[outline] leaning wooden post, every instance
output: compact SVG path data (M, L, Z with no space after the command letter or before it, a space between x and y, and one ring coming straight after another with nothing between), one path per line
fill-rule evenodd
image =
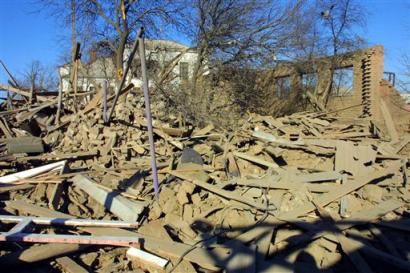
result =
M122 77L120 84L117 89L112 106L108 115L107 122L105 123L109 123L112 117L118 99L126 80L126 77L130 68L135 54L138 48L138 43L141 36L143 32L143 28L141 28L138 33L131 52L129 56L127 61L127 65L123 74Z
M58 97L57 110L55 122L55 124L59 125L60 121L60 118L62 107L63 83L61 76L60 77L60 81Z
M108 86L108 82L106 79L103 83L103 120L106 124L108 118L107 113L107 102Z
M143 31L141 35L142 36L138 37L139 43L139 54L140 58L142 75L145 107L147 120L148 133L150 148L151 160L151 164L155 196L158 197L159 187L156 163L155 148L153 134L152 118L150 106L149 88L148 83L146 64L145 55L145 48L144 44Z
M74 93L73 104L75 112L77 112L77 91L78 73L78 69L79 61L81 57L80 49L81 47L80 43L77 42L75 48L73 49L74 55L73 53L72 65L72 69L70 77L71 77L71 83Z
M8 75L12 83L13 87L15 87L20 88L20 87L16 80L7 68L5 64L0 60L0 63L3 68ZM15 93L10 96L10 91L7 91L7 98L6 103L5 101L8 110L12 109L12 100L16 95L16 93Z

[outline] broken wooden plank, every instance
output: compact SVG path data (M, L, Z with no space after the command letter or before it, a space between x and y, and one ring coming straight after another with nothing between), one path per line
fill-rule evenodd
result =
M66 257L61 257L56 259L56 261L62 268L65 272L70 273L87 273L89 272L69 257L65 256Z
M11 242L41 243L49 243L76 244L95 245L118 246L122 246L127 247L133 245L138 245L142 243L140 238L136 236L131 237L123 236L125 237L117 236L103 236L81 235L75 235L53 234L37 234L21 232L15 233L14 232L8 233L0 232L0 241Z
M304 145L304 143L302 140L290 141L283 139L278 138L273 135L262 131L256 130L254 132L253 130L252 136L257 138L263 140L270 142L276 143L278 144L292 147L293 146L297 146Z
M276 163L267 161L259 158L255 156L253 156L243 153L237 152L233 152L233 155L237 157L263 166L271 168L279 168L279 167Z
M30 93L29 91L22 90L18 88L15 87L2 84L0 84L0 90L5 90L10 91L15 93L26 97L29 98L31 94ZM47 101L50 99L45 98L42 96L38 96L38 101Z
M366 164L369 164L375 162L377 152L372 149L370 145L356 145L352 142L348 141L337 141L336 145L335 162L335 166L334 164L335 171L342 173L343 172L347 172L355 176L365 174L370 171ZM340 212L342 216L346 216L346 212L348 205L347 196L343 196L340 201ZM352 182L345 178L341 180L343 184Z
M153 236L164 241L171 242L173 241L172 238L168 233L164 226L161 224L160 220L155 220L148 223L142 226L137 231L144 236ZM170 257L170 263L168 263L167 268L168 269L172 267L173 272L180 273L191 272L195 272L195 269L191 263L185 260L179 261L179 259L174 258Z
M343 251L352 262L355 266L358 271L362 273L372 273L373 271L360 254L354 244L343 235L337 233L337 237Z
M315 201L315 203L323 207L332 202L351 192L356 190L369 183L375 180L390 176L396 173L400 166L401 165L395 164L388 168L378 171L373 172L367 175L360 176L355 178L350 182L340 186L339 189L322 195L318 197ZM311 202L297 208L287 212L278 213L277 217L282 220L291 221L296 219L300 216L304 215L316 209L315 205L314 206Z
M393 150L394 148L394 153L398 154L410 141L410 134L409 136L408 134L404 136L402 140L401 140L396 143L395 144Z
M126 254L128 258L140 265L149 264L147 265L152 266L159 269L164 269L168 263L168 260L139 249L137 248L131 247L127 250ZM144 268L144 266L141 267Z
M64 218L38 217L16 216L8 215L0 215L0 222L11 223L17 223L26 220L30 220L33 224L44 225L70 226L78 227L79 226L109 227L126 228L135 228L139 227L139 224L134 222L128 222L112 220L98 220L86 219Z
M168 142L179 149L182 150L184 149L184 144L178 141L174 140L165 133L162 131L158 129L154 129L153 132L157 135L162 138L166 141Z
M337 216L333 216L331 212L326 211L323 207L313 202L315 206L316 206L320 216L323 220L325 225L329 226L329 233L335 236L341 247L343 251L348 257L352 262L358 271L362 273L369 273L373 272L373 271L354 246L348 239L345 235L341 233L341 231L336 224L336 220L341 218Z
M215 128L212 124L210 124L205 127L201 129L197 130L195 130L191 137L207 135L208 134Z
M354 213L350 218L340 220L336 222L336 226L341 230L344 230L352 227L356 225L365 224L369 222L376 220L387 213L399 208L404 205L402 203L396 200L390 199L391 200L384 201L377 205L371 208ZM313 230L296 237L288 238L282 238L282 240L276 242L275 245L276 250L280 250L286 247L290 247L305 242L321 237L325 235L325 231L319 232L317 230ZM326 230L325 226L323 229ZM316 227L319 229L321 227Z
M187 132L187 129L181 128L173 128L161 126L160 127L154 126L157 128L161 130L166 134L172 137L180 137L184 136Z
M261 188L280 189L292 190L296 190L302 187L306 187L309 191L314 192L329 192L333 190L337 190L341 186L334 184L336 185L330 185L314 184L298 182L297 180L282 181L278 181L274 179L270 179L270 177L265 177L257 179L233 179L232 184L242 185L244 186Z
M57 171L61 172L64 168L66 163L66 161L60 161L58 162L57 162L38 167L28 170L0 177L0 183L9 184L17 182L21 180L33 177L46 172L52 172Z
M61 197L63 193L64 187L63 183L57 183L53 185L49 185L53 187L52 189L51 196L50 196L48 204L51 209L58 210Z
M13 137L12 133L6 125L4 120L1 117L0 119L0 128L3 132L3 133L6 137L6 139L12 139Z
M376 259L380 259L380 260L393 266L399 268L406 270L410 269L410 262L394 256L384 252L369 245L349 237L344 237L351 245L350 251L362 251L372 256Z
M100 153L96 150L90 150L88 151L71 153L59 154L51 154L53 153L44 154L36 156L31 156L17 157L14 159L18 162L24 162L34 160L62 160L77 159L95 156L99 154Z
M26 184L22 184L20 185L4 186L0 186L0 193L2 193L10 191L15 191L29 189L34 187L35 185Z
M297 174L293 176L292 175L292 180L295 179L294 181L299 182L320 182L336 180L342 179L343 175L339 173L341 172L335 171L327 171L323 172L307 173L301 174Z
M392 142L397 142L399 139L398 133L395 127L393 119L389 110L384 100L381 97L380 102L380 108L389 134Z
M180 178L190 182L202 188L212 192L226 199L238 201L239 202L258 209L261 210L266 210L266 205L263 204L255 200L249 199L234 192L226 191L218 187L199 180L195 178L195 173L194 175L185 173L178 171L169 171L168 173L172 175Z

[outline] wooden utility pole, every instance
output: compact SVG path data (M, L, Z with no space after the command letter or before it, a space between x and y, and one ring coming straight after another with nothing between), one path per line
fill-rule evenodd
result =
M71 37L72 47L72 59L76 58L75 57L75 50L77 42L76 33L76 5L75 0L71 0L71 27L72 33Z
M77 99L77 94L78 74L78 68L80 61L81 56L80 49L80 43L76 43L76 45L74 49L73 59L72 60L71 79L71 84L74 91L74 106L75 112L77 109L76 103Z

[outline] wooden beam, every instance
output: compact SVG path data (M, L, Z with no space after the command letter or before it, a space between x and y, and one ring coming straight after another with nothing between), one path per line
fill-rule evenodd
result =
M31 94L30 92L19 89L15 87L10 86L2 84L0 84L0 90L5 90L13 92L17 94L19 94L28 98L30 98ZM38 101L42 102L47 101L49 101L50 100L41 96L38 96Z
M389 134L391 138L391 141L396 142L399 140L398 132L397 131L395 127L393 119L389 110L384 100L381 97L380 102L380 106L383 117Z
M397 164L393 164L391 167L378 171L373 172L369 174L357 177L348 183L341 185L338 189L320 196L313 202L323 207L332 202L354 191L375 180L395 174L402 165ZM317 209L313 203L307 203L287 212L282 212L277 215L278 218L287 221L291 221L295 220L299 217Z
M266 210L266 205L263 204L252 199L249 199L237 193L224 190L214 185L209 184L203 181L201 181L195 178L195 172L190 173L186 173L178 171L168 171L168 173L172 175L180 178L190 182L200 187L216 194L224 198L229 200L233 200L264 211Z
M259 158L255 156L253 156L243 153L237 152L233 152L233 155L237 157L251 162L260 165L270 168L279 168L279 164L278 166L275 162L270 162Z
M38 167L31 169L8 175L7 175L0 177L0 183L9 184L11 184L19 181L20 180L33 177L46 172L58 171L62 171L65 167L66 161L61 161L57 162Z
M64 271L64 272L71 273L88 273L88 271L81 266L72 259L66 256L65 257L61 257L56 259L56 262L61 266Z
M65 218L37 217L18 216L4 215L0 215L0 222L9 223L17 223L23 221L30 220L34 224L42 225L46 225L53 226L51 225L64 226L72 226L76 227L80 226L87 227L85 226L104 227L130 228L135 228L139 227L139 224L134 222L128 222L111 220L99 220L85 219Z

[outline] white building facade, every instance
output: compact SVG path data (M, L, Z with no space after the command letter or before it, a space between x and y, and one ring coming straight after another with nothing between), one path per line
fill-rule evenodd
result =
M171 84L179 84L184 81L189 80L192 76L197 59L197 54L195 50L179 43L167 40L145 40L146 58L150 82L152 84L152 79L158 76L157 73L166 69L169 64L177 62L170 74ZM80 63L78 70L77 88L78 92L84 92L93 91L102 86L103 82L107 80L110 87L114 88L118 73L115 68L113 57L107 57L103 58L98 58L91 60L88 64ZM127 76L127 80L138 87L142 86L142 82L139 66L139 57L138 53L134 56L133 67ZM59 67L59 75L61 79L61 87L64 92L69 92L72 88L70 82L70 73L71 65L67 64ZM132 48L127 44L124 54L124 69Z

